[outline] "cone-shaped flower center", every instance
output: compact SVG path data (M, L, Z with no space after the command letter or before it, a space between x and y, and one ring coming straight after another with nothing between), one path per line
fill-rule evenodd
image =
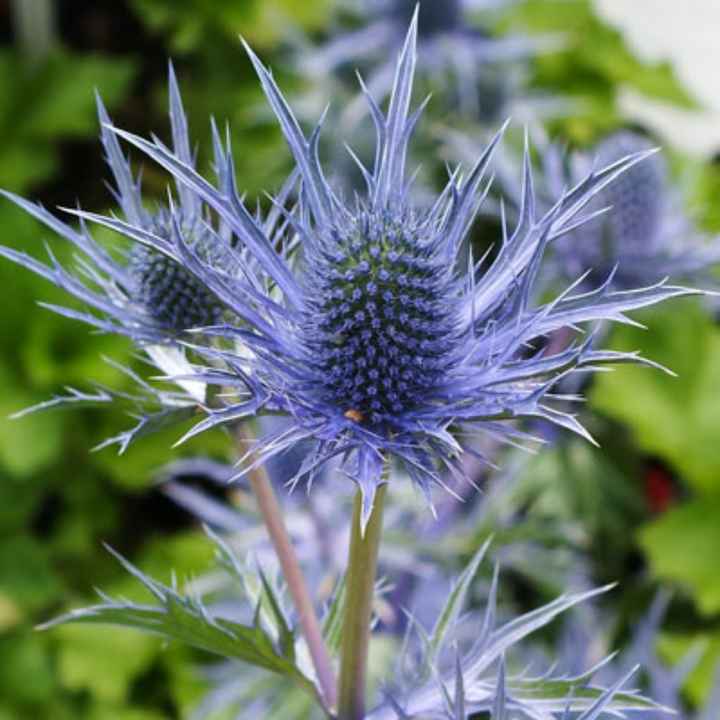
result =
M222 313L221 305L211 292L187 270L174 260L155 250L136 243L129 255L128 267L136 284L135 299L156 320L164 326L172 330L179 331L215 324L220 321ZM158 218L158 226L156 231L159 235L167 237L170 233L162 218Z
M599 199L603 206L611 205L612 209L604 219L604 231L613 256L650 254L655 250L661 222L666 184L666 166L661 155L657 154L633 166L605 189ZM630 154L651 149L654 145L642 136L627 131L609 137L599 145L597 153L599 166L608 165Z
M430 243L424 243L412 224L368 214L359 219L348 233L335 238L332 248L309 268L311 280L318 290L311 295L318 299L308 313L308 347L319 368L319 382L328 401L337 406L350 419L376 426L394 426L403 412L427 401L447 365L449 355L455 345L451 274L434 255Z

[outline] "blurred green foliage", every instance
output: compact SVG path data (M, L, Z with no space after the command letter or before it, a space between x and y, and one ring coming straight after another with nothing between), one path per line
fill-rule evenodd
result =
M3 139L0 149L0 186L7 189L19 190L50 177L58 168L57 142L59 138L81 138L95 133L96 127L94 88L100 88L111 107L126 93L135 70L135 63L126 58L112 60L98 55L78 54L59 49L38 63L31 63L17 52L6 49L0 52L0 84L3 94L3 102L0 108L0 129Z
M614 346L627 350L642 349L645 356L671 369L676 377L640 367L634 367L602 375L594 385L592 397L593 407L631 426L638 446L646 452L661 457L679 472L692 490L698 493L720 493L720 445L717 441L717 423L720 419L720 408L717 401L720 391L720 331L707 311L696 301L677 301L660 311L640 317L647 329L626 326L616 330L613 335Z
M287 39L288 31L311 30L322 29L325 25L332 5L331 0L314 0L310 2L299 3L294 0L244 0L240 2L228 2L221 0L132 0L132 4L149 28L167 33L173 52L203 51L218 39L236 41L240 34L257 46L270 46Z
M649 96L686 107L694 107L694 100L676 78L669 63L645 64L639 61L627 47L620 32L602 22L596 15L591 0L526 0L513 5L502 23L504 28L557 35L562 48L560 52L542 54L537 58L533 72L535 84L553 94L559 91L578 102L570 116L552 123L556 132L565 139L581 144L587 144L624 123L615 105L619 91L624 86L629 86Z
M673 370L676 377L639 367L628 368L600 376L594 384L591 401L594 408L624 423L632 434L632 440L641 451L661 459L677 473L689 498L687 502L677 503L654 521L640 529L638 539L655 576L670 583L693 598L697 612L706 616L716 633L720 632L720 573L718 559L720 543L720 445L718 438L720 422L720 330L708 309L699 300L684 300L658 311L646 313L640 318L647 329L629 326L618 328L612 333L615 348L642 350L643 354ZM695 674L691 683L697 698L699 681L705 689L715 661L720 661L720 646L714 641L706 651L707 660ZM695 629L675 637L679 644L685 634L686 644L699 633Z

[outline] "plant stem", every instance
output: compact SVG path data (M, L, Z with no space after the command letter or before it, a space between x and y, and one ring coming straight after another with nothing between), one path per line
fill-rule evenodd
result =
M365 715L365 700L367 680L367 667L374 591L379 547L382 530L382 517L387 485L383 484L377 489L372 511L363 536L361 526L362 504L362 494L359 490L355 498L346 582L346 602L345 606L339 693L339 705L338 720L362 720Z
M39 61L46 57L55 43L56 33L55 10L53 0L13 0L12 6L15 35L20 48L31 61Z
M329 710L337 703L335 677L330 656L323 638L320 624L303 574L283 519L282 510L266 471L262 465L250 471L248 477L261 514L281 566L284 578L298 614L300 625L310 653L322 694ZM238 441L247 441L240 428L237 432Z

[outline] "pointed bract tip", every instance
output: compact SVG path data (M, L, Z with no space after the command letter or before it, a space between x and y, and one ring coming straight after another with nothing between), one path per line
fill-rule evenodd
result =
M410 51L414 56L416 52L419 17L420 2L417 2L415 7L405 39L400 57L404 57Z
M257 71L259 67L264 71L266 71L265 67L262 64L257 55L249 44L242 35L238 35L239 39L246 53Z

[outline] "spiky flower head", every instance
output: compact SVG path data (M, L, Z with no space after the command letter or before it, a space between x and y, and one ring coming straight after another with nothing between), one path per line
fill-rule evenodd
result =
M595 279L613 272L615 287L625 288L657 281L669 276L690 279L694 282L706 281L705 274L709 267L720 260L720 248L701 237L686 217L681 202L673 192L665 159L658 151L645 162L633 166L614 183L610 184L593 200L593 207L611 210L557 244L561 272L567 277L575 277L590 270ZM594 152L594 161L599 167L616 162L632 153L651 151L654 145L647 137L631 131L620 131L609 136L598 144ZM554 161L555 175L551 183L552 193L562 184L577 179L589 162L587 158L575 158L567 169L556 172L565 165ZM550 153L558 152L552 147Z
M215 188L169 148L120 130L114 131L153 157L213 209L229 225L257 266L243 275L231 275L216 264L193 262L192 272L211 288L230 287L244 302L235 304L238 321L206 330L227 346L198 350L225 370L199 370L202 380L236 388L237 396L222 392L223 408L212 410L186 437L223 423L266 412L286 414L290 426L259 439L252 450L257 464L306 440L314 445L292 483L303 477L311 481L317 469L334 458L363 491L367 518L387 460L394 457L425 492L448 471L460 477L463 433L482 431L508 440L523 435L511 420L540 417L585 435L576 418L553 408L552 387L561 376L589 365L636 360L636 356L593 350L589 341L554 353L543 350L545 336L557 329L599 320L624 321L626 311L691 291L662 284L617 294L602 285L590 293L574 294L572 288L549 304L533 308L530 300L540 261L548 244L582 224L581 209L615 176L645 157L641 153L591 175L560 198L551 210L538 217L527 153L521 217L512 233L507 228L494 260L477 263L465 256L467 233L488 189L483 177L501 133L496 136L465 177L457 170L431 208L415 207L405 168L409 140L422 108L410 115L417 28L415 17L399 58L387 116L365 90L378 134L373 170L360 166L367 185L366 192L348 204L326 182L318 157L320 126L307 139L270 74L248 47L248 52L294 157L303 184L299 207L287 212L288 225L299 244L297 256L291 262L244 207L232 181ZM162 240L114 219L88 216L147 244L163 247ZM180 237L174 254L180 258L185 252Z
M0 248L1 254L52 281L98 313L81 313L65 308L52 309L106 330L124 334L143 344L173 341L182 331L199 326L215 324L222 319L223 306L216 295L207 288L182 264L160 249L134 244L130 250L111 253L93 239L84 224L77 230L52 215L43 208L8 192L4 195L70 242L83 256L78 270L73 272L62 267L50 250L51 265L46 266L27 255L8 248ZM206 225L201 201L180 184L176 200L168 206L150 210L144 206L140 180L135 178L115 136L109 129L110 119L99 95L97 105L105 157L114 179L113 194L126 221L170 245L175 234L180 234L191 253L203 256L205 262L222 261L222 244L215 241L213 229ZM193 163L186 120L174 71L169 67L170 111L174 151L187 163Z
M317 394L331 404L345 408L346 417L381 433L403 431L397 420L417 405L417 397L441 383L451 364L460 337L452 305L457 291L454 278L437 247L432 228L423 226L423 220L410 209L400 206L392 212L365 207L332 232L310 255L306 282L309 290L303 338L309 356L315 357L318 369Z

